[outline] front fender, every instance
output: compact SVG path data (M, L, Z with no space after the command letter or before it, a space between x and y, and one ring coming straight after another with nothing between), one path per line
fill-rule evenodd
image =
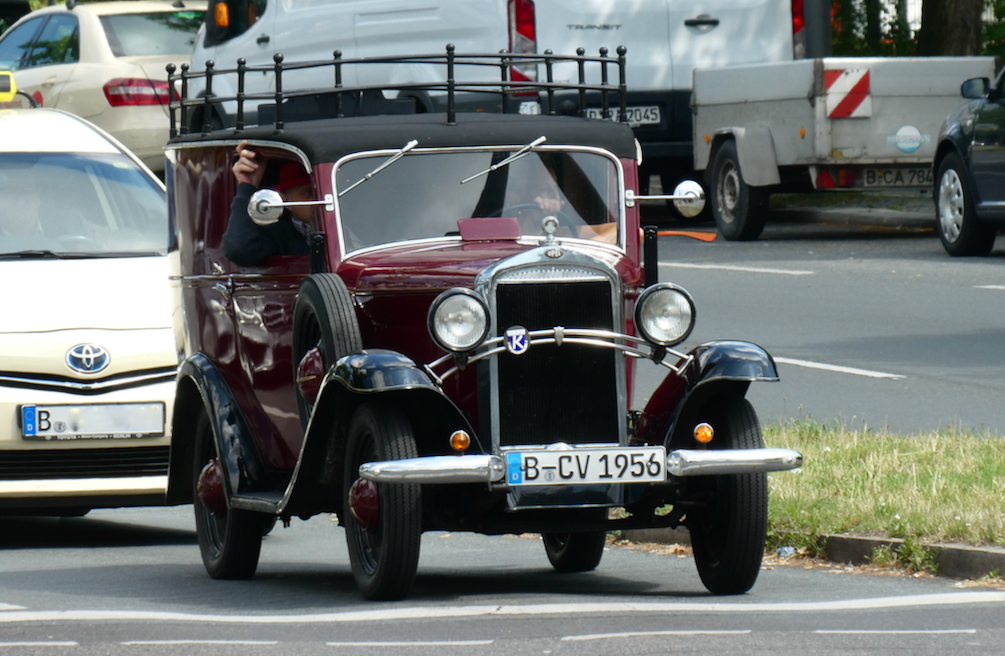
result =
M261 460L251 432L224 376L204 354L197 353L186 360L179 369L176 400L172 420L172 445L169 470L169 497L177 503L192 502L192 484L194 473L194 441L199 413L206 413L216 442L228 497L274 488L274 483Z
M486 445L481 445L467 417L436 384L424 368L400 353L388 350L373 349L342 357L332 366L321 385L308 426L297 467L283 506L284 513L305 516L326 511L340 512L344 473L344 447L349 425L357 408L369 398L389 398L407 413L415 436L419 456L450 454L449 437L454 430L463 429L472 437L471 453L487 454Z
M779 380L775 364L771 356L762 348L752 343L740 341L715 341L702 344L688 353L692 359L680 376L669 374L654 392L639 417L638 434L648 443L669 445L674 426L685 411L696 407L704 399L726 387L743 396L750 383L759 381L774 382ZM681 360L677 366L682 366L686 360Z

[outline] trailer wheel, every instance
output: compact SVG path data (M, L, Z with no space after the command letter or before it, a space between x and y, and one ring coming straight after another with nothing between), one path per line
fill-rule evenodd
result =
M992 250L996 236L996 226L980 221L976 216L973 194L969 181L966 168L960 156L952 151L940 163L937 174L936 211L940 238L945 249L952 256L985 256Z
M768 498L766 473L696 477L690 491L710 501L705 509L691 513L686 523L690 532L696 565L703 584L712 594L725 595L745 593L755 584L760 568L766 539ZM720 448L763 448L763 440L756 413L746 399L736 394L715 398L702 418L714 427L716 435L714 442Z
M374 600L395 600L403 598L411 587L417 570L421 535L421 486L417 484L395 483L378 483L376 491L377 504L376 517L368 517L374 524L366 526L352 513L350 490L357 479L359 466L364 463L382 460L395 460L417 457L415 436L407 416L396 407L387 402L367 401L357 409L350 424L345 462L342 522L345 528L352 572L358 588L366 598Z
M300 362L308 351L315 348L319 349L326 372L340 357L362 350L362 341L351 296L344 282L337 274L321 273L306 277L301 284L293 309L292 356L295 380L297 379ZM305 431L313 409L313 403L304 399L299 383L296 387L297 403L303 429Z
M750 186L744 182L739 164L735 142L730 140L722 143L715 153L709 180L712 211L714 220L719 231L725 239L733 241L743 241L756 240L763 230L767 218L769 194L765 188Z
M584 572L593 570L598 566L602 558L606 541L607 531L598 531L563 533L542 533L542 539L549 561L556 571L566 573ZM605 519L608 512L606 508L601 508L596 511L597 519Z

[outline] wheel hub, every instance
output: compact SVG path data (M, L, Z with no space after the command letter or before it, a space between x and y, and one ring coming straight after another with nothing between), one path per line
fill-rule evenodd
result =
M200 474L197 485L197 493L202 503L212 516L222 516L226 514L227 508L222 471L218 459L214 457L205 465Z
M354 483L349 492L349 500L350 512L363 529L368 532L376 531L379 517L379 503L377 485L372 481L359 478Z
M316 399L325 373L323 356L319 348L315 347L308 350L300 361L297 371L297 383L301 396L312 407Z

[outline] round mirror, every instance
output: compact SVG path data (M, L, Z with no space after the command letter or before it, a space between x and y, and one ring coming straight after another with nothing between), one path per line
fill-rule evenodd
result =
M282 204L283 200L279 193L271 189L262 189L253 194L249 203L248 210L249 215L254 222L261 226L266 226L274 224L282 216L283 208Z
M684 198L673 201L675 207L679 213L685 217L690 218L698 215L703 209L705 205L705 194L700 184L691 180L685 180L678 185L675 189L673 195Z

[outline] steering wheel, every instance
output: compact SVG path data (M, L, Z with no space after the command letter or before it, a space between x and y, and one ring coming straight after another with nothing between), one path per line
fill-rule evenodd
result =
M558 221L560 226L567 228L570 232L572 236L578 236L578 231L575 224L570 216L565 212L560 210L555 212L547 212L535 202L526 202L524 203L517 203L504 206L497 211L489 213L489 216L515 216L521 212L532 211L538 213L537 221L540 233L540 220L549 215L555 216Z
M89 251L100 252L106 249L105 245L93 238L82 235L65 235L56 239L67 251Z

